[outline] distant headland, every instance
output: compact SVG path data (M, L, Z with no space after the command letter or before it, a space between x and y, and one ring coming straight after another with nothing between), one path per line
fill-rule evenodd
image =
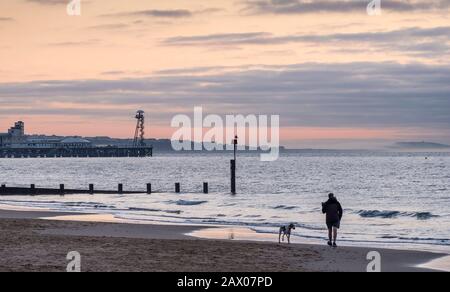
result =
M395 144L392 148L406 150L450 150L450 145L442 144L438 143L428 142L423 141L421 142L399 142Z

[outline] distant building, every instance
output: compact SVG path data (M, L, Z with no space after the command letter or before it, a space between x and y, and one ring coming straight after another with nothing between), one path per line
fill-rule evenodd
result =
M69 137L71 138L66 138L62 140L59 142L59 146L60 146L64 148L88 148L92 146L92 143L89 141L85 139L83 139L79 137Z
M55 138L41 137L27 137L25 134L25 127L24 122L20 121L15 123L14 127L11 127L8 131L8 133L0 134L0 148L22 148L45 149L68 148L72 149L75 148L87 148L92 147L92 143L89 141L80 137Z
M15 125L8 130L8 133L0 134L0 147L12 147L12 145L25 143L26 139L25 132L25 127L24 122L20 121L15 123Z
M55 138L57 139L47 138L29 138L28 140L27 138L27 143L23 144L23 147L18 147L21 148L29 148L50 149L57 148L61 140L62 139Z

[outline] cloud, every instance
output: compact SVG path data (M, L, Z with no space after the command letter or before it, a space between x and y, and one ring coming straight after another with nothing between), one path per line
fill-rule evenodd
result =
M198 15L209 14L217 13L224 10L217 8L208 8L199 10L177 9L167 10L155 9L141 10L135 11L121 12L101 15L101 17L142 17L147 18L170 19L178 19L191 18Z
M320 13L352 13L357 12L366 13L366 8L370 0L316 0L312 1L300 0L250 0L248 1L244 1L244 11L253 14L297 14ZM450 1L446 0L381 0L383 10L402 13L404 12L425 11L448 10L450 6Z
M129 27L129 25L124 23L113 23L111 24L104 24L92 26L87 27L87 29L96 30L118 30L125 29Z
M423 28L416 27L390 31L351 33L324 34L324 35L317 34L311 35L308 34L277 36L267 32L232 33L228 34L217 34L194 36L181 36L168 38L162 43L166 45L203 46L248 45L254 45L269 44L273 45L284 44L299 42L331 42L335 41L356 42L381 42L396 41L400 39L406 39L415 40L419 38L432 38L441 37L446 39L450 39L450 27Z
M69 0L25 0L28 2L44 5L67 5L69 2Z
M190 114L194 106L204 105L206 113L223 114L280 114L282 126L297 127L395 127L417 127L450 132L450 83L450 68L446 66L414 64L375 63L322 64L311 63L274 66L260 66L260 69L220 70L202 75L179 75L180 71L173 75L108 80L41 81L25 83L0 83L0 114L14 115L14 110L22 115L77 115L90 118L95 116L113 118L132 108L142 108L152 114L153 123L168 125L174 114L182 112ZM54 103L69 105L64 107L55 106Z
M99 39L88 39L90 40L76 41L68 41L48 43L47 45L49 46L56 47L76 47L89 46L101 44L101 40Z
M175 10L145 10L126 12L117 13L101 15L103 17L140 17L161 18L177 19L180 18L189 18L191 17L195 14L189 10L179 9Z
M115 71L109 71L101 72L101 75L122 75L128 73L127 71L117 70Z
M421 54L426 57L428 52L428 57L433 58L433 53L446 54L450 53L450 46L446 43L450 41L450 26L443 27L423 28L418 27L406 28L390 31L352 33L318 34L306 34L288 35L280 36L265 32L234 33L226 34L217 34L193 36L178 36L165 39L162 44L168 46L216 46L218 47L252 45L279 45L296 43L317 44L321 44L326 43L333 44L333 50L338 46L343 46L348 47L348 43L369 44L373 50L375 45L380 51L385 49L402 51L407 47L407 52Z
M120 13L110 16L139 16L147 17L168 18L183 18L192 17L193 13L192 12L188 10L179 9L177 10L147 10L137 11L125 13Z
M260 44L266 41L270 41L275 42L275 38L272 34L264 32L251 32L249 33L239 33L219 34L215 34L195 36L183 36L173 37L166 39L163 43L164 45L187 46L193 46L198 45L207 46L211 45L213 46L217 46L241 44Z

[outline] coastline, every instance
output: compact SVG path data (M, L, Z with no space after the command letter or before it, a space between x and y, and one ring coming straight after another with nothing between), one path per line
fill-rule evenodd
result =
M91 214L67 213L31 210L0 210L0 271L65 271L67 253L71 251L79 251L83 259L82 271L146 271L199 272L209 271L226 272L244 272L248 271L269 272L335 272L365 272L368 262L366 258L369 251L378 251L382 258L382 272L430 272L440 270L448 270L450 260L448 254L407 250L396 250L360 247L341 247L335 249L313 244L305 244L279 245L274 238L274 242L247 240L236 237L232 240L194 237L202 236L202 232L221 232L221 228L209 226L159 225L123 223L110 216ZM17 246L17 241L23 244Z

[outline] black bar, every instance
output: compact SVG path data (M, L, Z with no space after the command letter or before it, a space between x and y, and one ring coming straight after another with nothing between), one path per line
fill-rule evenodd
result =
M152 184L148 183L147 186L147 194L152 194Z
M209 187L207 182L204 182L203 187L203 192L204 194L208 194L209 192Z
M181 187L180 183L176 183L175 186L175 193L180 193L181 191Z

